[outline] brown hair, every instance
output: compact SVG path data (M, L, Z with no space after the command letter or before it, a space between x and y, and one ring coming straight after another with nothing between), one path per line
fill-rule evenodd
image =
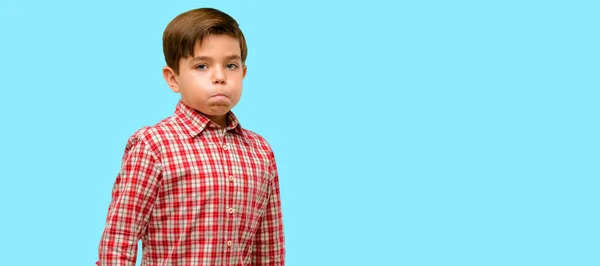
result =
M236 20L227 14L219 10L212 8L201 8L188 11L181 14L174 18L167 26L163 34L163 51L167 65L178 75L179 62L181 58L185 58L189 56L194 56L194 46L197 42L201 43L204 38L212 34L219 35L224 34L235 38L239 41L242 61L244 64L247 54L247 50L245 38Z

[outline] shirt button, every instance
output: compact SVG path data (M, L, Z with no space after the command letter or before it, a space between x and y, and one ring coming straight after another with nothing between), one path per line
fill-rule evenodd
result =
M234 178L233 176L229 176L229 180L233 182Z
M227 246L232 246L232 241L230 240L231 241L227 241Z
M235 211L234 210L233 208L229 208L228 212L231 214Z
M223 148L224 150L228 150L228 146L226 143L224 146L223 144Z

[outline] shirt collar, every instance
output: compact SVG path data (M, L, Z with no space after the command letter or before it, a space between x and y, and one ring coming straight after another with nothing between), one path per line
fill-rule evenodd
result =
M198 111L190 107L185 104L180 100L176 107L174 116L182 123L184 128L188 131L189 135L193 138L199 134L208 126L214 123L204 115ZM251 141L247 137L239 122L237 118L230 110L227 114L227 125L226 130L233 130L233 132L240 134L245 141L247 142Z

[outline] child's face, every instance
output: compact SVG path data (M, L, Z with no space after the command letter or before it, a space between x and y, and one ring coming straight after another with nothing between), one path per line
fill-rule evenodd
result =
M246 67L242 64L240 46L238 40L228 35L209 35L200 43L196 43L194 49L194 57L182 58L179 63L179 72L177 76L170 68L165 67L163 73L167 82L173 91L181 94L182 101L187 105L209 116L221 117L227 114L238 102L241 96L243 79L246 73Z

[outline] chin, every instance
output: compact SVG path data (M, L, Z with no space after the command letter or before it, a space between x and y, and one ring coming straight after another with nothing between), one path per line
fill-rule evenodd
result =
M205 114L212 116L218 116L225 115L232 109L230 108L212 108Z

